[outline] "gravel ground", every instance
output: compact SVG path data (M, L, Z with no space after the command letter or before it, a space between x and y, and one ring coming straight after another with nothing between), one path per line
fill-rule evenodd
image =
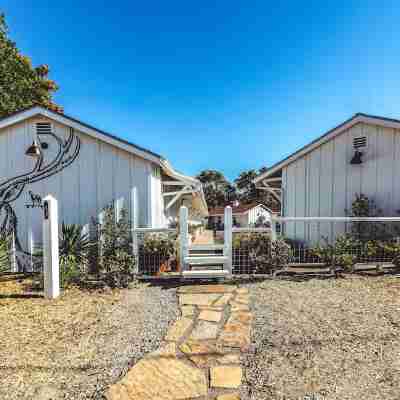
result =
M296 400L301 399L316 400L328 399L398 400L400 384L400 279L392 277L367 278L363 277L349 277L344 279L316 280L305 282L272 280L250 285L255 316L253 335L254 354L249 354L244 363L247 367L246 380L242 393L243 399L262 400L275 399Z
M115 291L107 293L87 293L77 290L69 291L54 303L41 299L12 299L4 295L0 296L0 399L39 399L101 399L103 391L121 376L146 353L157 349L170 324L177 318L178 312L176 301L175 290L143 286L136 289Z

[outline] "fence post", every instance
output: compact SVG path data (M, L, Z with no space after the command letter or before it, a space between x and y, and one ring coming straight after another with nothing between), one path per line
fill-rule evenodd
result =
M43 199L44 210L43 229L43 250L44 272L44 293L46 298L53 299L58 297L60 293L59 278L59 243L58 220L58 202L53 196L49 195Z
M15 233L13 230L11 237L11 243L10 256L11 268L11 272L18 272L18 267L16 255L16 248L15 237Z
M271 215L270 219L271 231L271 240L274 241L277 239L277 235L276 228L277 221L274 216L275 215Z
M134 270L137 275L139 272L139 251L137 231L138 223L138 203L137 188L133 186L131 193L131 203L132 235L132 252L135 258L135 266Z
M224 256L228 259L226 263L227 271L228 269L230 276L232 273L232 209L230 206L226 206L224 212Z
M180 256L181 272L184 272L186 269L185 259L188 255L188 210L186 206L181 206L180 209L180 216L179 220L180 226Z

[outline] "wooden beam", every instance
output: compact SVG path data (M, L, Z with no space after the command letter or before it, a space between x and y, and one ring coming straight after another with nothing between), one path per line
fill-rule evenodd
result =
M182 195L187 193L188 190L190 190L190 188L189 186L185 186L182 190L183 191L178 192L170 201L167 205L165 209L166 210L168 210ZM190 192L191 193L193 190L190 191Z
M164 197L168 196L172 196L178 194L188 194L193 193L193 190L184 190L182 189L181 191L165 192L163 194Z
M282 177L276 177L274 178L266 178L265 181L268 182L277 182L282 181Z
M162 184L168 186L182 186L186 185L186 183L178 181L162 181Z
M264 186L264 188L263 189L268 191L281 205L281 196L278 195L268 184L264 179L262 182L262 183Z

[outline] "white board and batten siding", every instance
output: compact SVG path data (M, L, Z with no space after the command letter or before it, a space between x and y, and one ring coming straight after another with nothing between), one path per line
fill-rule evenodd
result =
M397 216L400 209L400 180L397 176L400 166L400 131L395 129L363 123L359 123L282 168L283 204L283 216L294 217L337 217L346 216L346 210L351 210L351 206L356 194L363 193L376 203L377 207L382 210L383 216ZM284 233L291 238L315 243L322 237L332 238L338 234L345 232L345 223L307 222L285 222ZM367 137L367 148L363 149L362 165L351 165L350 161L354 154L353 138Z
M252 226L257 222L259 217L261 217L261 216L265 218L265 220L269 220L270 216L270 212L260 205L257 206L252 208L247 212L247 225L245 226Z
M159 167L152 162L78 131L74 131L81 139L81 148L77 159L68 167L56 175L27 187L17 201L12 205L16 212L18 220L18 230L21 243L26 249L31 249L42 241L41 229L42 213L41 209L32 209L25 206L30 203L29 190L43 197L50 193L57 198L59 206L59 220L66 223L89 224L92 218L96 218L104 207L116 200L116 209L124 208L130 213L131 191L133 187L137 188L139 208L139 226L161 227L164 223L163 202L161 191L161 178ZM68 135L70 128L55 121L39 117L35 117L0 130L0 183L19 174L27 173L34 166L34 160L24 154L26 150L32 143L37 122L51 122L54 133L65 139ZM49 137L49 148L44 150L45 161L51 159L57 150L57 144Z

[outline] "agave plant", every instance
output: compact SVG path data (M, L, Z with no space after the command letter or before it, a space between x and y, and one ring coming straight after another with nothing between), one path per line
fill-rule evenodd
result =
M61 263L65 260L73 258L78 265L86 265L89 260L90 249L92 248L93 244L89 237L89 234L83 232L83 228L81 225L73 224L67 224L63 223L62 225L60 237L59 242L59 254Z

